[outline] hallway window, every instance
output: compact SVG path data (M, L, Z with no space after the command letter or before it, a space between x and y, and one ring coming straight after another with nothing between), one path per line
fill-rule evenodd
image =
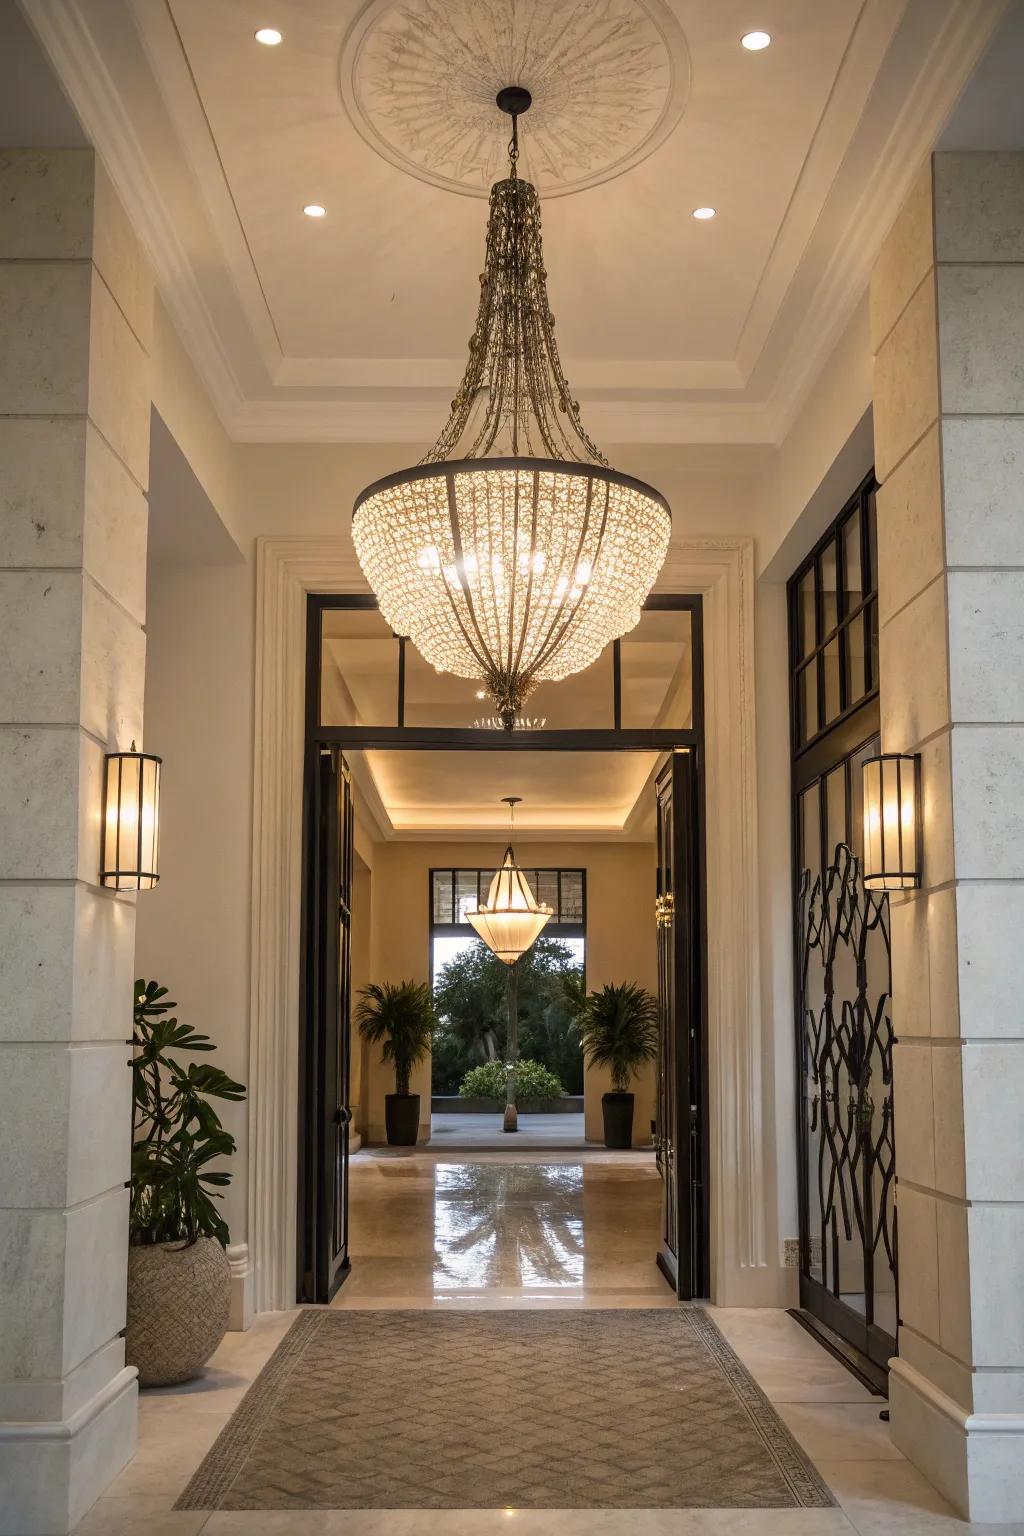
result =
M794 748L799 752L878 692L877 653L878 640L875 481L873 474L867 477L835 522L799 568L790 582L790 620Z
M485 901L495 871L491 869L432 869L430 873L430 941L431 977L434 982L445 965L480 943L465 914ZM545 930L547 936L556 937L570 949L577 964L583 967L585 947L586 870L582 869L535 869L523 872L537 900L552 907L554 913Z
M467 912L477 909L486 898L495 871L491 869L434 869L430 871L431 887L431 922L433 928L464 924L469 927ZM536 899L552 907L553 914L548 927L584 926L586 877L585 869L524 869L523 873Z

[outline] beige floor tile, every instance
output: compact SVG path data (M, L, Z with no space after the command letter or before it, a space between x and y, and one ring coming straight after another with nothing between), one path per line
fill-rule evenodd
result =
M119 1499L137 1495L166 1500L168 1508L177 1497L229 1418L230 1414L198 1411L177 1403L161 1404L155 1408L140 1400L139 1441L137 1455L107 1490L108 1495Z
M855 1536L852 1525L840 1510L735 1511L731 1510L501 1510L435 1511L395 1510L336 1512L277 1512L256 1514L220 1512L211 1515L203 1536Z
M169 1510L161 1500L141 1497L101 1497L75 1529L75 1536L197 1536L209 1520L209 1513L205 1511L189 1512Z
M826 1461L818 1462L821 1472L860 1536L1024 1536L1024 1522L998 1526L965 1522L959 1518L932 1485L907 1461Z
M776 1410L813 1461L902 1460L901 1454L893 1444L888 1424L880 1420L879 1413L885 1404L871 1401L865 1403L776 1403Z

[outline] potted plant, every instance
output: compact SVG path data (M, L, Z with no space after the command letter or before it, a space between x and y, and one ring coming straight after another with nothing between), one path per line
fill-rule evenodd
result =
M609 1148L628 1149L632 1146L634 1095L629 1086L639 1067L657 1056L659 1040L659 1015L657 998L636 983L605 985L600 991L592 991L580 1004L576 1025L589 1066L605 1066L611 1070L612 1089L602 1096L605 1146Z
M409 981L396 984L371 984L361 992L356 1016L360 1034L368 1043L380 1046L383 1060L393 1062L396 1092L385 1095L385 1117L388 1145L414 1146L417 1140L420 1112L420 1095L409 1092L411 1071L428 1053L437 1021L430 986Z
M246 1089L211 1063L180 1062L177 1053L205 1053L216 1049L212 1041L172 1015L175 1004L155 981L137 980L134 987L133 1136L129 1225L130 1237L126 1342L126 1362L137 1366L142 1386L168 1385L194 1378L224 1337L229 1315L230 1273L225 1251L230 1232L214 1203L231 1178L231 1172L211 1164L235 1150L235 1140L223 1127L210 1099L243 1101Z

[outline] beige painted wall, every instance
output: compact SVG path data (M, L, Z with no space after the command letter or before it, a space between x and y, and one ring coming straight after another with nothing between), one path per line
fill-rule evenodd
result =
M634 979L654 992L657 982L654 916L655 854L653 843L528 843L517 844L517 858L526 866L584 867L587 871L587 938L586 977L588 987L598 988L607 983ZM498 850L493 842L382 842L374 846L370 967L373 981L429 980L429 870L433 867L492 867ZM374 1052L366 1064L364 1114L368 1140L384 1140L384 1094L393 1090L393 1075ZM656 1097L656 1080L653 1065L637 1081L634 1132L636 1144L648 1144ZM585 1078L586 1132L589 1139L602 1140L600 1098L610 1084L606 1072L588 1071ZM414 1074L412 1090L421 1094L421 1139L429 1134L430 1064L428 1060Z

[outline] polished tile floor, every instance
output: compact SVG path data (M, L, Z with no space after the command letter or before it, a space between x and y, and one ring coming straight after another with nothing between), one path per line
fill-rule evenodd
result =
M511 1530L526 1536L855 1536L964 1536L983 1531L1024 1536L1024 1525L987 1527L961 1523L927 1482L895 1451L875 1400L783 1312L712 1308L715 1320L833 1489L841 1507L833 1510L730 1511L696 1510L519 1511L515 1510L221 1513L174 1512L176 1498L295 1315L264 1314L246 1334L229 1334L202 1378L181 1388L142 1393L139 1454L77 1529L83 1536L370 1536L491 1536ZM652 1260L658 1232L660 1185L650 1154L480 1152L456 1157L419 1150L406 1154L361 1152L352 1161L351 1212L352 1273L333 1304L339 1307L643 1307L675 1305Z
M584 1116L582 1112L558 1113L522 1113L519 1117L519 1127L516 1133L504 1133L501 1114L495 1113L470 1113L434 1111L431 1117L431 1151L455 1148L477 1150L486 1149L508 1151L513 1144L517 1155L523 1151L571 1148L582 1151L587 1148L584 1132Z

